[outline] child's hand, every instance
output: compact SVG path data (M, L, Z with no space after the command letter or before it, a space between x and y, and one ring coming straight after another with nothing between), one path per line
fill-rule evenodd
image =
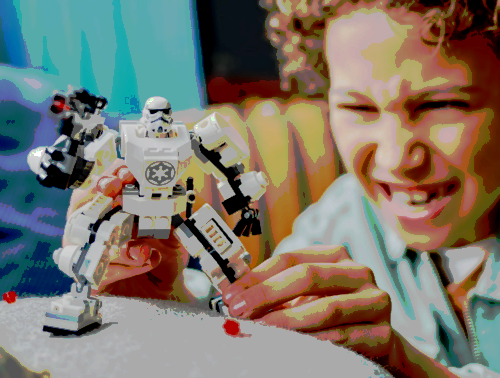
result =
M105 293L122 296L163 299L176 299L182 301L187 301L183 293L172 293L174 283L188 262L189 256L186 250L181 247L171 232L169 240L161 240L149 238L132 239L120 249L120 253L112 257L103 280L98 290L92 290L92 294ZM90 201L100 193L115 199L113 207L124 205L121 193L124 186L135 182L134 177L126 167L123 160L118 159L99 177L92 177L92 181L87 189L83 190L79 189L74 190L68 211L67 218L75 211ZM63 240L63 246L69 243Z
M262 263L224 290L223 299L228 304L231 315L257 319L265 324L293 330L325 340L330 340L348 347L373 359L387 357L394 344L394 334L390 324L391 304L389 295L376 286L373 273L369 268L352 261L343 247L317 247L276 256Z

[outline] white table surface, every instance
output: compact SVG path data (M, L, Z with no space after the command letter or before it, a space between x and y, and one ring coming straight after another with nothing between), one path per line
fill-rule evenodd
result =
M35 372L49 370L53 378L106 377L138 377L142 378L153 377L229 378L302 377L392 377L387 372L367 359L345 348L293 332L246 322L242 322L242 331L252 335L246 338L236 338L226 335L222 327L225 319L218 314L198 308L169 301L108 297L100 297L103 301L102 313L104 322L100 328L80 336L54 336L42 331L44 315L52 299L38 297L19 299L12 304L0 301L0 346L24 367ZM19 378L10 375L4 366L4 378ZM0 377L2 372L0 363Z

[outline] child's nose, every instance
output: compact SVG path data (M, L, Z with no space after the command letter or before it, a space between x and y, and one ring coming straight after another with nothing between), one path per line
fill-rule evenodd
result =
M408 165L411 167L417 166L421 164L423 162L424 158L425 150L421 147L419 146L414 149L409 157L408 161Z

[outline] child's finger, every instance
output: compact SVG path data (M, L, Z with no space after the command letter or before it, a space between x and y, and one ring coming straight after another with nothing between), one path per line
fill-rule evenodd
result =
M136 276L147 273L153 269L151 262L149 261L142 266L134 266L110 263L105 273L99 289L100 291L105 286L113 283L119 281Z
M138 244L131 241L120 248L118 254L114 256L110 256L110 262L112 263L125 265L136 266L142 266L149 260L152 253L152 249L147 244L143 243Z
M113 176L106 175L98 179L96 186L98 191L109 197L115 197L119 195L125 185L133 183L135 180L135 178L127 167L122 166L114 170Z
M248 311L241 315L242 318L248 317L253 320L258 319L267 314L274 312L299 306L316 300L322 296L299 296L299 297L275 307L270 310L267 310L259 312L252 311Z
M101 291L106 285L148 272L157 267L161 260L161 254L157 251L144 244L138 244L131 247L123 246L118 254L110 256L110 263L107 268L98 291Z
M122 184L129 184L134 183L135 179L133 175L127 167L123 166L116 170L117 171L113 174L117 177L124 183Z
M244 291L277 275L293 267L308 263L318 264L338 263L350 258L343 246L325 246L321 245L307 248L286 253L273 257L263 262L246 274L230 285L227 290L223 293L224 302L227 304L233 298Z
M300 296L291 301L284 304L285 307L288 308L294 307L307 303L314 301L321 297L322 296Z
M113 198L117 196L121 193L123 185L121 179L117 177L109 176L102 176L98 181L96 185L97 190L108 197L112 197Z

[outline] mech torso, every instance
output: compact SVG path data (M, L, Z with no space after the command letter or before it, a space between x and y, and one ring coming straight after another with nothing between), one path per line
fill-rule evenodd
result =
M138 182L140 192L140 196L150 197L152 193L165 191L166 190L171 191L188 167L193 154L190 135L185 125L181 123L174 123L172 126L172 137L166 138L148 138L141 135L141 123L137 121L120 121L121 149L127 166Z

